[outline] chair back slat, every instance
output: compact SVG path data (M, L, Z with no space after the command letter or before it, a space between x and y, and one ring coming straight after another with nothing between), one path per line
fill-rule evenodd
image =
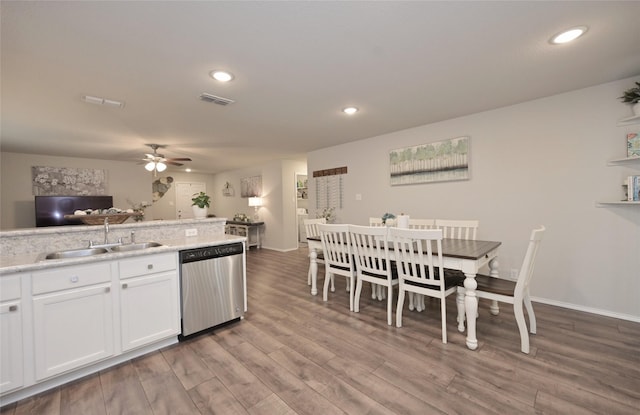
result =
M434 229L436 228L435 223L435 219L416 219L410 218L409 221L409 229Z
M477 230L479 226L479 221L475 220L445 220L437 219L435 223L436 228L443 230L443 237L450 239L458 239L475 240L477 236Z
M521 299L528 288L533 274L536 256L543 236L546 229L543 225L539 228L532 231L525 256L518 277L514 293L516 299L520 298Z
M334 268L342 274L346 271L350 273L354 271L351 250L351 246L349 234L349 225L345 224L318 224L318 228L323 249L325 265Z
M356 269L358 274L367 273L386 276L390 266L388 243L388 228L384 227L368 227L364 226L350 225L349 230L354 255L356 259Z
M315 237L319 236L319 232L318 227L319 224L326 224L326 219L324 218L320 218L316 219L304 219L303 221L305 228L306 236L309 237Z
M387 219L386 224L382 222L382 218L374 217L370 217L369 220L369 226L376 227L383 227L387 226L387 224L390 226L396 226L396 220L394 219Z
M399 280L403 282L410 282L437 287L441 290L444 288L444 279L442 255L442 230L436 229L431 230L390 228L389 231L390 238L393 242L394 252ZM436 251L434 260L434 246Z

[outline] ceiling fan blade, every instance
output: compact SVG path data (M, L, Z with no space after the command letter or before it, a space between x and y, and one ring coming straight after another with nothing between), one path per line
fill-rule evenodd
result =
M169 160L165 160L164 163L176 166L182 166L183 164L184 163L179 163Z
M192 159L190 158L169 158L166 160L171 161L192 161Z

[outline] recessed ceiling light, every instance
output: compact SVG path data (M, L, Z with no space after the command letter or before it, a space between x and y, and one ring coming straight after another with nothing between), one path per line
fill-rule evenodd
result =
M358 113L358 108L356 107L347 107L342 110L345 114L351 115L356 113L357 111Z
M586 26L579 26L564 31L555 35L550 39L550 43L555 44L562 44L570 42L576 39L586 33L588 29Z
M228 72L217 70L215 70L210 72L211 77L216 80L222 82L226 82L230 81L234 78L232 74Z
M186 168L185 171L187 172L191 172L191 169L190 168Z

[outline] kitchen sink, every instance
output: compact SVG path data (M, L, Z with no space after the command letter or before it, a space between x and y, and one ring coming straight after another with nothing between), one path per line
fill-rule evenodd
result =
M141 243L136 243L119 245L109 248L113 252L124 252L144 249L162 246L162 244L155 242L145 242Z
M110 252L105 248L86 248L84 249L77 249L53 252L46 255L44 259L57 259L72 258L90 256L102 254Z

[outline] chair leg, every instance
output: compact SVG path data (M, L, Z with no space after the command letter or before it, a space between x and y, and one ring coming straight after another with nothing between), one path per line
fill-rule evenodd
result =
M356 277L352 275L351 277L347 277L349 285L349 293L350 307L350 311L354 311L354 301L355 285L355 281Z
M499 308L498 301L496 300L492 300L491 302L490 309L490 313L495 316L499 314Z
M418 310L418 311L422 311L426 309L425 304L425 297L427 296L423 295L420 294L416 296L420 305L420 307Z
M465 332L465 306L464 301L465 295L465 291L464 287L457 287L456 299L457 307L457 312L458 332Z
M388 291L387 298L387 321L388 325L392 325L392 305L393 291L393 287L388 285L387 290Z
M402 327L402 310L404 305L405 291L400 287L399 286L398 293L398 301L396 313L396 327Z
M526 293L524 297L524 304L526 308L528 316L529 316L529 332L533 334L536 334L537 327L536 323L536 319L535 315L529 295Z
M331 284L331 291L334 292L335 292L335 278L333 274L332 273L330 278Z
M308 279L307 284L310 285L311 285L311 267L309 267L308 274Z
M409 310L412 311L415 309L414 300L416 294L412 292L410 292L408 293L409 299Z
M441 310L442 332L442 341L445 345L447 343L447 339L446 320L446 297L442 297L440 298L441 306Z
M523 300L514 300L514 313L519 331L521 339L521 351L526 354L529 354L530 350L529 343L529 338L523 311Z
M376 298L377 288L377 284L371 282L371 298L375 300Z
M359 307L360 297L362 289L362 280L358 279L356 286L354 298L353 309L354 312L359 312Z
M323 301L328 301L328 291L330 282L333 280L333 274L326 272L325 275L324 283L323 288Z

